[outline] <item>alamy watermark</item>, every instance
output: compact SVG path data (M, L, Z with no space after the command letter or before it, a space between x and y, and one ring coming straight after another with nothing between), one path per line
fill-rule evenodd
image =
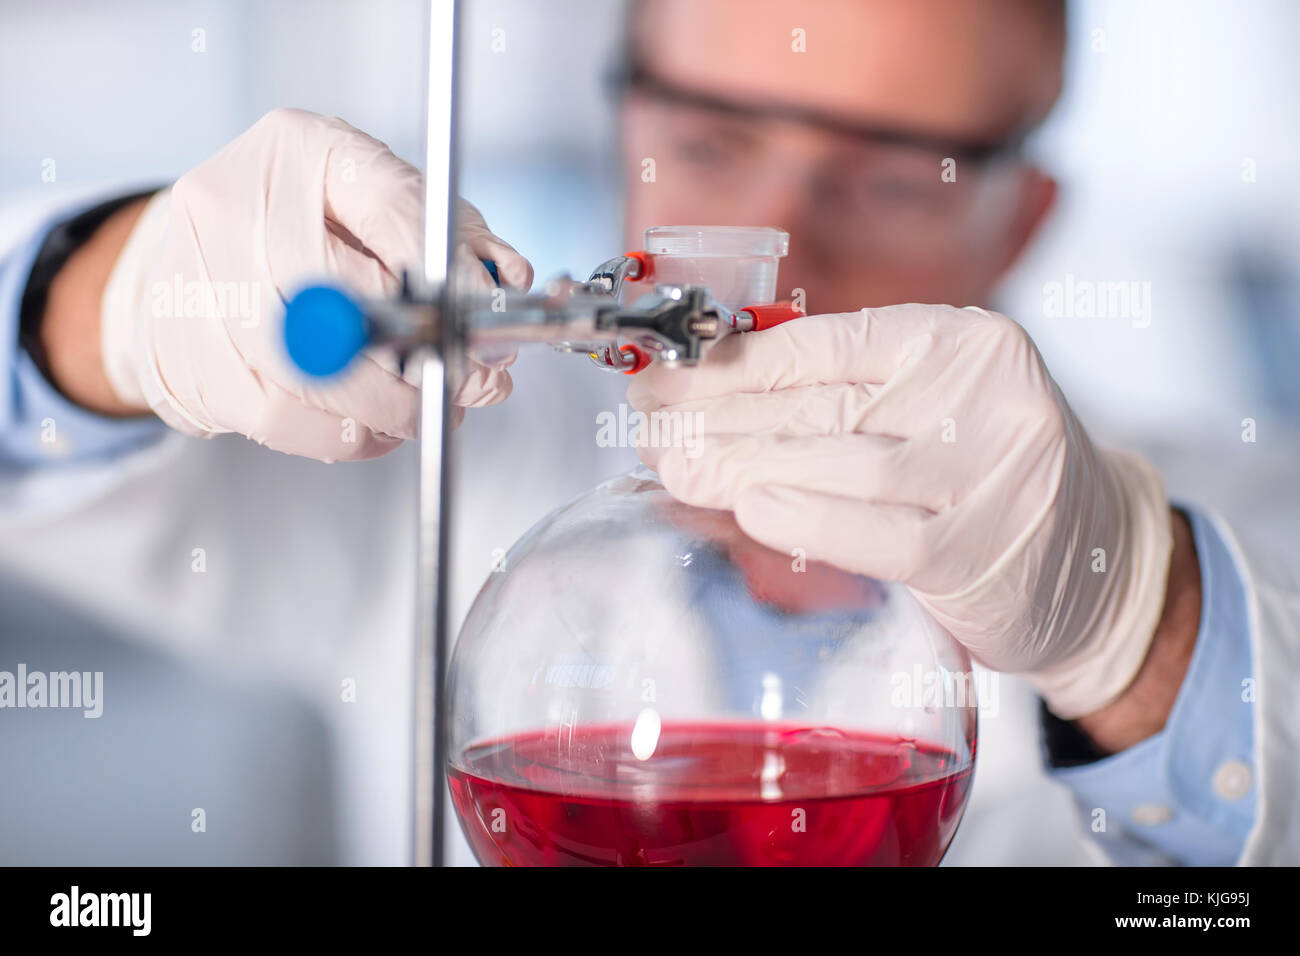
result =
M1152 322L1151 281L1096 281L1077 278L1068 272L1062 281L1050 281L1043 285L1043 311L1046 318L1128 319L1134 328L1147 328Z
M903 709L923 708L928 709L966 707L978 707L982 716L991 718L997 715L999 708L999 693L998 672L985 670L953 671L941 668L924 669L918 662L910 671L895 672L890 678L891 689L890 702L892 706Z
M238 321L242 328L256 328L261 322L261 284L256 281L237 281L187 280L177 272L170 281L156 281L151 286L151 311L154 318L200 318Z
M73 928L80 927L129 928L134 936L148 936L151 931L151 892L94 893L82 891L78 885L72 885L69 891L52 894L50 900L51 910L49 920L51 926Z
M596 442L599 447L666 448L682 448L687 458L698 458L701 454L702 412L656 411L648 413L632 410L624 403L618 406L617 412L603 411L596 415Z
M0 709L42 709L47 708L82 709L84 718L99 718L103 711L103 672L55 671L51 672L29 671L25 663L19 663L16 672L0 669Z

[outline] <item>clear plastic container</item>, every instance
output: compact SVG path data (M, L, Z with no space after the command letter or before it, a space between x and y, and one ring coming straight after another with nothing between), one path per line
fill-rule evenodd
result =
M644 250L653 257L652 284L690 285L707 287L718 302L731 310L775 302L779 260L788 254L789 234L781 230L767 227L691 226L655 226L644 231Z

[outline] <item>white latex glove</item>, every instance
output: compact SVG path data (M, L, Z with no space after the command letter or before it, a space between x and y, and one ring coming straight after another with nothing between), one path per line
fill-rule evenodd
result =
M113 269L102 302L102 341L107 378L125 404L153 411L173 428L201 437L234 431L277 450L327 461L372 458L418 435L419 390L401 376L393 357L375 349L335 379L311 382L291 366L282 342L283 302L306 284L330 277L361 296L389 296L398 290L403 269L422 267L423 175L379 142L340 120L284 108L269 113L222 150L150 201ZM456 261L459 281L493 285L479 258L497 261L502 282L525 290L532 282L531 265L489 230L476 209L461 202ZM457 380L456 405L483 405L504 399L512 388L508 372L471 361Z
M944 306L906 305L851 313L806 317L767 331L727 337L693 370L652 366L630 383L628 400L641 412L698 413L698 447L641 450L673 496L693 505L733 510L744 532L776 550L804 549L808 558L881 579L899 581L986 667L1029 674L1053 711L1067 720L1095 711L1116 697L1137 674L1161 616L1172 547L1171 518L1160 475L1138 458L1093 447L1023 329L1005 316Z

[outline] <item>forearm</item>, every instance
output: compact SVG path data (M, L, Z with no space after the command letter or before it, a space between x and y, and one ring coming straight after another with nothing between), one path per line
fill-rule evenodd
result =
M1129 687L1112 703L1075 721L1077 727L1104 753L1118 753L1160 732L1164 727L1188 670L1194 652L1201 613L1201 576L1191 528L1186 516L1172 509L1173 550L1161 619L1143 665Z
M146 411L122 402L111 386L104 369L100 330L102 299L110 274L135 224L148 201L146 197L134 201L113 213L82 246L73 252L50 284L39 331L48 376L55 387L71 401L92 412L115 417L138 415Z

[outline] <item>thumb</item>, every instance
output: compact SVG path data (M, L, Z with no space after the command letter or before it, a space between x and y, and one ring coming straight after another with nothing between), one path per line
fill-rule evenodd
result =
M801 548L809 560L823 562L847 571L886 581L909 582L927 562L924 527L926 511L914 506L878 503L777 485L756 485L742 491L735 504L736 521L749 537L785 554Z
M467 246L475 258L495 262L502 283L518 291L525 291L531 287L534 276L532 265L509 244L491 232L478 209L464 199L457 199L457 241Z
M490 367L468 357L465 360L465 367L453 381L453 401L455 405L463 407L481 407L502 402L512 393L513 381L508 371L503 368Z

